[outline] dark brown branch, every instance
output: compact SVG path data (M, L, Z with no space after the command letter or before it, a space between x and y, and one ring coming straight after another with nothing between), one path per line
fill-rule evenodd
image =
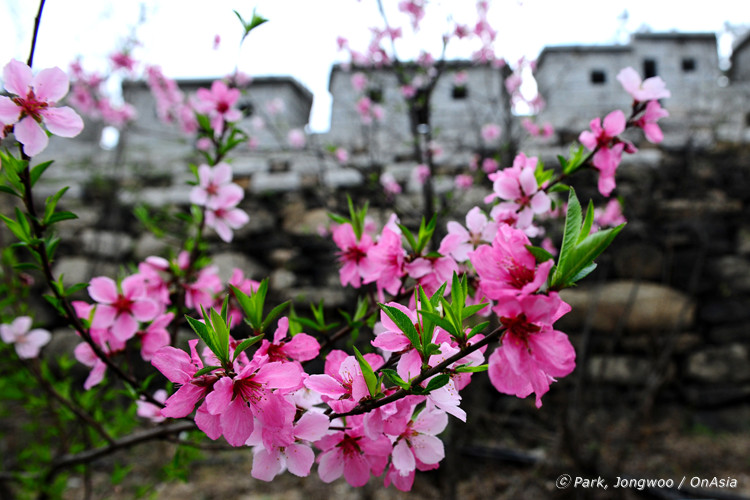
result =
M446 359L437 365L421 372L419 376L411 380L409 389L400 389L394 393L386 397L374 400L372 399L366 400L360 403L353 409L348 412L342 413L333 413L328 416L332 420L336 418L343 417L365 413L400 399L408 395L412 394L412 388L416 388L423 382L429 378L442 372L452 364L487 345L498 338L505 330L503 327L499 327L482 339Z
M195 429L196 427L193 421L184 420L174 423L160 426L143 431L134 433L114 441L110 444L106 446L70 455L65 455L53 461L49 470L46 476L51 476L57 473L57 471L77 465L89 463L105 456L110 455L120 450L126 449L145 442L158 439L165 439L175 434Z
M32 67L37 40L40 23L43 10L45 2L45 0L41 0L40 3L35 20L30 51L27 63L28 67Z

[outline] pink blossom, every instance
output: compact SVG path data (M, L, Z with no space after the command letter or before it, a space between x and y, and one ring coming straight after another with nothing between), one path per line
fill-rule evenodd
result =
M482 126L481 133L482 139L487 143L497 140L501 134L501 127L494 123L488 123Z
M415 178L420 185L424 184L430 176L430 170L428 166L423 164L419 164L413 170Z
M11 324L0 324L0 338L6 343L13 344L17 354L22 359L30 359L38 357L41 348L51 340L51 336L50 332L44 329L31 329L32 323L32 319L27 316L19 316L13 320Z
M241 187L236 184L232 183L232 168L227 162L221 162L212 167L202 163L198 168L198 185L192 188L190 195L190 199L191 203L202 206L213 208L227 204L232 205L236 204L244 197L244 193Z
M489 174L493 173L498 170L499 166L498 161L493 158L485 158L482 162L482 169L485 173Z
M520 74L514 72L514 73L507 77L505 81L505 85L506 89L509 94L513 94L517 90L519 89L522 83L522 78Z
M195 109L200 113L208 115L211 120L211 126L217 134L221 134L224 128L224 122L231 123L239 121L242 117L242 113L235 106L241 94L240 90L228 87L222 80L215 80L212 84L211 89L200 88L196 93Z
M342 164L348 162L349 158L349 154L347 150L341 147L339 147L335 150L334 155L337 161Z
M468 260L470 252L482 243L487 243L492 242L495 237L498 228L497 223L488 219L486 215L478 207L474 207L466 214L466 228L459 223L454 221L449 221L447 224L448 233L441 242L438 252L444 255L451 255L456 261L461 262Z
M615 110L607 115L602 122L598 117L590 122L591 131L582 131L578 140L589 150L596 151L592 159L592 165L600 171L598 186L600 193L604 196L608 196L615 187L615 172L621 160L622 153L627 145L616 137L626 129L626 121L623 111ZM629 152L634 148L630 145Z
M145 330L139 333L141 340L141 356L146 361L150 361L158 350L170 344L170 335L166 328L174 318L174 313L170 312L156 317L146 328Z
M523 229L531 225L534 214L542 214L548 211L551 205L550 199L544 191L540 190L535 175L537 157L528 158L521 152L514 160L513 166L489 175L493 182L493 194L485 198L485 202L489 202L495 198L506 200L498 205L500 209L516 212L518 217L516 227Z
M233 377L223 376L213 385L213 389L206 397L206 406L209 414L219 416L222 433L229 444L233 446L243 446L253 432L256 419L262 426L262 440L267 447L288 444L292 436L292 421L295 411L294 405L287 401L278 389L293 389L301 386L302 372L301 366L295 363L267 362L267 356L255 356L251 362L245 366Z
M161 407L158 406L150 402L146 401L141 397L136 403L137 409L136 414L138 417L145 418L154 423L159 423L167 419L161 413ZM159 389L154 392L153 397L158 402L163 403L167 400L167 392L163 389Z
M214 36L213 43L213 50L218 50L220 46L221 40L221 38L219 34L217 34Z
M258 438L258 433L254 432L246 444L254 446L253 453L253 463L251 474L254 478L266 481L270 481L276 476L286 470L300 477L308 476L315 459L315 455L309 443L320 439L327 433L330 421L326 415L312 411L308 411L301 416L293 428L293 442L284 446L276 446L266 449Z
M450 293L450 283L452 275L459 271L456 261L450 256L426 256L417 258L405 265L405 270L410 277L416 280L418 284L422 287L427 295L431 295L435 293L443 283L448 283L445 293Z
M366 255L374 243L368 234L362 233L360 240L357 239L351 224L343 224L335 227L332 231L332 236L334 241L339 249L338 254L339 261L342 265L339 272L341 285L345 287L350 284L353 288L359 288L363 278L369 275L372 271L372 264Z
M386 226L383 230L379 240L369 251L368 256L372 265L370 274L362 279L364 283L376 282L378 287L379 291L385 290L392 295L396 295L402 286L402 278L405 274L404 268L406 253L402 245L400 230Z
M616 199L610 199L604 209L596 208L594 212L594 224L600 228L614 227L627 222L624 216L623 216L621 203Z
M217 206L207 209L205 213L205 222L207 227L213 228L221 239L227 243L232 241L233 237L233 230L239 229L249 221L249 217L246 212L238 208L231 201L227 200Z
M199 339L193 339L188 342L191 354L171 346L165 346L157 351L151 361L152 365L160 371L166 378L180 386L165 402L165 406L161 412L162 417L181 418L191 414L196 404L208 394L217 380L217 376L211 373L195 377L196 372L203 368L203 362L198 355L196 348Z
M301 149L305 146L306 140L305 133L300 129L293 129L288 132L287 138L287 144L294 149Z
M648 78L642 81L640 76L634 68L628 67L621 70L616 77L623 87L634 99L637 102L656 100L664 98L669 98L671 95L670 91L666 88L666 84L660 77L656 76Z
M545 261L537 266L536 260L526 247L530 242L527 236L522 231L502 223L498 228L497 234L492 242L492 246L482 245L468 255L480 279L480 289L489 298L495 300L502 300L510 296L527 295L537 292L546 281L553 264L552 260Z
M391 172L384 172L380 178L380 182L383 187L385 192L387 196L391 196L402 193L402 189L401 185L397 182L395 178Z
M133 72L135 70L135 66L136 62L127 51L120 51L122 52L117 52L110 55L110 60L115 70L119 69L123 69L129 72Z
M257 352L257 356L267 355L270 361L291 361L304 362L313 359L318 355L320 348L318 341L310 335L301 332L291 337L288 336L289 320L287 317L283 317L278 320L278 325L273 337L273 342L263 339L260 347Z
M419 29L419 25L425 14L425 4L424 0L403 0L399 2L398 7L401 12L405 13L409 16L413 30L416 31Z
M29 156L35 156L45 149L48 143L48 136L40 124L44 124L50 133L63 137L73 137L79 134L83 128L83 122L80 116L69 107L55 107L57 102L68 93L69 83L67 75L58 67L44 69L34 76L29 66L13 58L3 69L4 87L12 96L0 96L0 123L7 125L14 125L14 136L23 146L24 153Z
M265 107L267 112L270 116L274 116L283 113L285 110L285 103L282 99L277 97L268 102Z
M453 81L454 85L459 86L463 86L467 84L468 80L468 73L465 71L457 71L453 76Z
M113 280L107 277L96 277L91 279L88 289L88 293L97 304L91 328L105 329L110 328L114 337L123 342L133 337L138 330L139 322L151 321L160 311L159 304L149 297L143 282L139 276L133 275L124 279L120 285L121 291Z
M454 182L457 188L463 190L469 189L473 184L473 176L466 174L459 174L455 176Z
M533 392L536 396L536 407L542 407L541 397L549 390L550 383L556 381L555 377L567 376L575 367L575 351L566 335L552 328L552 323L571 309L555 293L549 296L539 295L522 296L517 300L508 300L497 305L496 310L501 322L506 329L501 345L490 356L488 373L492 384L500 392L524 398Z
M635 125L642 128L646 137L651 143L657 144L663 141L663 134L657 123L658 120L669 116L669 113L663 109L657 100L652 100L647 103L644 113L635 121Z
M190 308L200 312L201 306L207 310L214 305L216 297L224 288L221 280L217 273L218 269L214 266L208 266L199 271L195 281L183 285L185 292L185 305Z
M364 435L361 426L357 426L343 430L332 432L314 443L322 451L318 457L318 473L322 481L329 483L337 479L343 475L348 484L354 487L364 486L368 481L371 474L378 475L382 473L392 450L392 446L388 437L382 436L377 439L371 439ZM346 422L358 419L349 417Z
M342 413L352 410L361 400L371 397L358 361L354 356L349 356L341 350L332 350L327 357L323 374L310 375L304 382L305 387L321 394L322 399L337 413ZM382 357L376 354L368 353L363 356L373 369L377 369L384 364Z
M360 92L364 91L368 84L368 78L364 73L358 72L352 75L351 80L351 84L355 91Z

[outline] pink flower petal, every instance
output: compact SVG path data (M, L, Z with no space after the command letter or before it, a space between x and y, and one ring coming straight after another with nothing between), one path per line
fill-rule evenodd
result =
M60 100L68 93L69 85L68 75L58 67L43 69L33 78L32 83L37 100L54 103Z
M416 463L414 455L406 441L402 439L393 447L392 458L392 465L398 470L400 474L405 475L416 468Z
M33 118L27 116L14 126L14 134L19 143L24 145L23 150L26 155L32 157L38 154L46 148L48 144L48 138L45 131L42 128Z
M21 112L21 108L16 105L9 97L5 96L0 96L0 123L7 125L11 125L17 122Z
M108 304L114 303L118 297L117 285L111 278L105 277L96 277L91 279L89 286L87 290L92 299L99 303Z
M48 108L40 112L43 117L45 125L50 132L55 135L68 138L77 136L84 129L84 123L80 116L70 107L62 107L58 108Z
M310 446L295 443L288 446L285 448L286 463L289 472L299 477L307 477L310 473L310 471L315 459L315 455Z
M33 79L32 71L28 65L13 58L4 68L3 73L4 86L7 91L13 94L23 97L27 95Z

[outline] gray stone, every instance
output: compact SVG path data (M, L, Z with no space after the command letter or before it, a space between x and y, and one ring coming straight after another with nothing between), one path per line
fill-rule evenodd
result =
M634 332L664 330L668 331L677 328L687 328L693 324L695 308L694 302L687 295L668 287L652 283L627 281L617 281L600 285L563 290L560 295L574 309L559 321L562 330L580 328L589 320L594 329L604 331L612 331L623 321L626 330Z
M352 169L336 168L334 169L327 169L323 174L323 181L326 186L333 188L341 188L357 186L362 184L364 179L362 175L359 171Z
M614 254L614 264L618 277L632 279L658 280L663 276L664 268L664 263L663 252L654 245L646 243L634 243L617 250Z
M286 172L274 173L258 172L253 175L250 187L251 192L256 193L297 191L301 185L301 179L299 173L295 172Z
M710 269L713 275L717 276L720 281L719 286L732 294L740 294L750 292L750 262L746 258L730 255L726 255L711 262Z
M299 287L288 290L288 297L292 298L295 305L307 306L310 304L319 304L322 299L326 307L331 308L341 307L344 308L356 304L356 300L351 300L351 295L347 294L345 290L340 288L333 289L329 289L318 287Z
M651 363L648 361L639 357L619 355L612 355L610 356L592 356L589 362L588 369L589 375L594 379L602 382L629 385L639 385L644 384L651 369Z
M745 382L750 381L750 353L746 344L735 343L724 346L706 348L694 353L688 357L685 369L686 375L690 378L703 382L713 383L720 382Z
M86 253L94 255L113 259L117 259L121 258L129 253L133 246L133 240L128 234L119 232L87 229L82 232L81 239L83 245L83 249Z
M159 238L149 231L144 231L138 238L134 246L134 257L140 261L150 256L163 256L169 248L175 248L178 242L168 237Z
M213 255L212 262L218 269L217 273L223 282L227 283L231 277L235 268L241 269L245 277L259 281L267 276L267 269L256 261L245 255L237 252L221 252Z
M281 268L282 269L277 269L272 272L270 278L270 287L277 291L286 290L292 287L297 282L296 277L294 273L288 270Z

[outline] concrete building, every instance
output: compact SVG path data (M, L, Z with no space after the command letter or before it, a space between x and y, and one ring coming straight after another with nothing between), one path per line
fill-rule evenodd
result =
M539 90L548 104L538 118L551 122L558 132L575 134L587 128L590 119L600 117L614 109L630 110L631 100L615 77L621 69L630 66L645 78L659 76L666 82L672 96L663 103L670 113L670 120L665 122L665 132L676 135L677 141L685 141L685 135L711 126L719 111L716 107L719 94L721 73L719 69L716 36L712 33L643 33L633 35L630 44L605 46L566 46L546 47L539 56L535 75Z

